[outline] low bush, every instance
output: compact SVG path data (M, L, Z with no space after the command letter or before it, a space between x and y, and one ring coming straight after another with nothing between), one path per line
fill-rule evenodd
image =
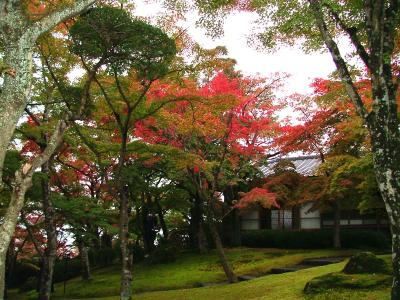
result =
M242 231L242 246L266 248L270 247L274 248L293 249L316 249L331 248L333 245L333 230L302 231L289 231L267 230ZM354 229L341 229L341 240L343 248L358 248L386 250L390 248L390 239L387 233L381 231Z

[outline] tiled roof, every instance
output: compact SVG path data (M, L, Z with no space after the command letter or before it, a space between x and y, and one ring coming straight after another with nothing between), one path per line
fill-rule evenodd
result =
M267 175L271 175L273 172L273 168L278 161L285 159L283 160L288 160L292 162L295 166L297 172L305 176L310 176L317 175L315 174L318 168L321 163L321 158L317 155L309 155L311 156L293 157L284 157L270 160L268 165L264 167L261 168L261 170L267 177Z

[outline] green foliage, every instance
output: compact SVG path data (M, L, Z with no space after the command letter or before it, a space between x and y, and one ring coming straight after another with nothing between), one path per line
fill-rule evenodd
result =
M330 230L306 231L288 231L266 230L256 230L252 231L246 231L242 233L242 245L250 247L273 247L287 249L309 249L328 248L332 247L332 240L333 232ZM341 229L341 238L343 248L369 248L382 249L386 250L390 248L390 240L387 234L380 231L366 230L361 230L355 229L351 230Z
M334 193L336 193L349 196L349 195L358 200L357 202L358 208L362 213L367 212L372 209L383 208L383 202L379 190L374 171L373 164L372 154L361 157L362 158L349 157L332 173L331 177L330 190Z
M90 60L101 60L114 73L122 74L133 67L138 72L138 77L152 80L167 74L169 65L176 52L175 42L159 29L139 20L132 19L127 11L117 8L105 6L91 9L78 20L70 29L70 35L74 43L71 48L74 53Z
M4 188L0 190L0 218L4 214L10 200L11 184L14 178L15 172L20 168L22 161L18 151L14 150L7 151L3 167L3 182L7 184L9 188Z
M283 160L280 160L274 165L273 170L275 175L278 175L285 172L296 172L296 168L293 162L289 160L281 159Z
M259 0L253 0L251 3L252 8L256 10L260 16L259 22L264 26L264 30L258 37L266 48L271 49L276 48L284 44L292 45L297 41L301 41L304 49L309 51L322 48L323 43L320 34L315 25L313 15L308 4L303 1L297 0L286 1L278 0L271 1ZM323 13L328 21L327 24L331 31L340 34L331 17L330 11L333 11L341 17L344 23L359 30L365 29L365 24L363 16L363 8L362 1L356 0L341 2L330 0L325 0L323 6ZM365 35L365 32L360 33Z
M22 161L18 150L10 150L8 151L7 151L3 167L3 178L4 182L8 182L13 178L15 173L21 166Z
M102 228L106 229L110 232L115 232L116 230L110 223L110 218L112 218L112 213L96 203L89 197L75 197L71 199L64 197L60 195L53 195L53 200L54 206L59 212L62 215L66 218L67 222L75 228L77 232L84 233L85 229L84 224L96 225ZM91 238L88 235L87 238Z
M388 273L389 268L385 261L381 258L379 258L374 254L370 252L361 252L351 257L343 270L344 273L349 274L377 273Z

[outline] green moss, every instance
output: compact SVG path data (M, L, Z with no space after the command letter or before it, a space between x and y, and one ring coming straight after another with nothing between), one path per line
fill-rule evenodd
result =
M388 266L383 258L379 258L374 254L370 252L361 252L351 257L349 261L344 268L343 272L347 274L353 274L374 273L388 273Z
M278 299L287 300L294 299L345 299L380 300L389 299L389 287L384 285L355 290L336 288L309 295L303 294L303 289L306 283L316 277L339 272L344 268L345 262L325 266L306 269L291 273L264 276L253 280L231 285L224 285L202 288L192 288L199 282L224 281L224 275L219 265L216 253L213 252L204 256L191 254L181 255L175 263L148 266L144 264L136 265L134 269L134 279L133 288L135 292L134 298L142 300L149 299L171 300L180 299L200 300L205 299ZM227 251L235 269L238 274L256 274L268 272L272 267L290 265L297 263L306 258L313 257L334 256L350 254L352 252L328 250L291 250L235 248ZM57 284L54 299L77 299L118 300L119 286L119 268L117 266L110 268L105 268L93 272L93 279L88 283L83 283L79 277L67 282L67 295L63 297L63 284ZM365 275L356 275L363 277L363 284L366 286L370 285L369 280L376 281L376 277ZM27 300L26 294L23 299L20 295L10 299ZM391 258L385 255L384 260Z
M170 290L195 287L201 282L222 282L226 280L224 273L218 259L217 253L213 251L205 255L189 254L181 254L175 262L165 264L149 265L142 263L135 265L133 271L134 278L132 286L134 293L138 293L151 291ZM272 268L277 267L291 266L298 263L307 258L324 257L342 255L350 255L354 253L353 251L319 250L298 250L264 249L236 248L226 250L228 257L235 271L239 275L252 275L257 276L267 274ZM66 297L75 298L104 297L118 295L120 283L120 270L118 265L114 266L93 271L91 282L83 282L80 277L69 280L66 285ZM59 283L55 285L55 296L59 297L63 297L63 283Z
M324 292L328 290L341 288L342 289L370 289L379 287L383 288L390 285L391 281L391 276L384 274L346 274L340 272L336 273L332 273L321 276L313 279L306 284L304 291L306 294L319 293Z

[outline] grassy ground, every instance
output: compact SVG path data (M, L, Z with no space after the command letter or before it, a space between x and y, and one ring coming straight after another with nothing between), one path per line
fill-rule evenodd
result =
M339 271L343 268L344 263L337 264L303 270L297 272L261 277L257 279L232 285L223 285L204 288L193 288L200 282L217 282L225 280L215 252L204 256L186 254L179 258L178 262L162 265L148 266L143 264L135 266L133 287L135 294L135 299L210 299L277 299L281 300L292 299L304 299L302 291L306 282L317 276ZM228 250L228 255L238 275L246 274L259 275L267 273L271 268L296 264L306 258L343 255L349 255L353 251L315 250L309 251L303 250L258 249L237 248ZM93 279L87 283L82 282L80 278L73 279L67 282L67 293L64 298L62 294L63 289L62 284L56 284L56 299L83 299L94 298L98 300L116 300L119 289L119 273L118 266L99 270L93 273ZM358 292L345 290L341 291L334 291L307 298L310 299L361 299L365 300L380 299L389 299L389 289ZM26 297L16 296L12 299L26 299Z
M151 300L155 299L170 300L199 300L224 299L229 300L260 299L270 300L272 299L287 300L297 299L316 300L338 300L343 299L350 300L389 300L389 289L359 290L332 290L312 296L304 296L303 289L306 283L313 278L327 273L340 271L343 267L344 263L337 264L313 268L290 273L266 276L253 280L236 284L202 288L186 289L167 291L150 292L136 295L134 299L143 300ZM117 297L110 297L106 298L96 298L96 300L115 300L120 299Z

